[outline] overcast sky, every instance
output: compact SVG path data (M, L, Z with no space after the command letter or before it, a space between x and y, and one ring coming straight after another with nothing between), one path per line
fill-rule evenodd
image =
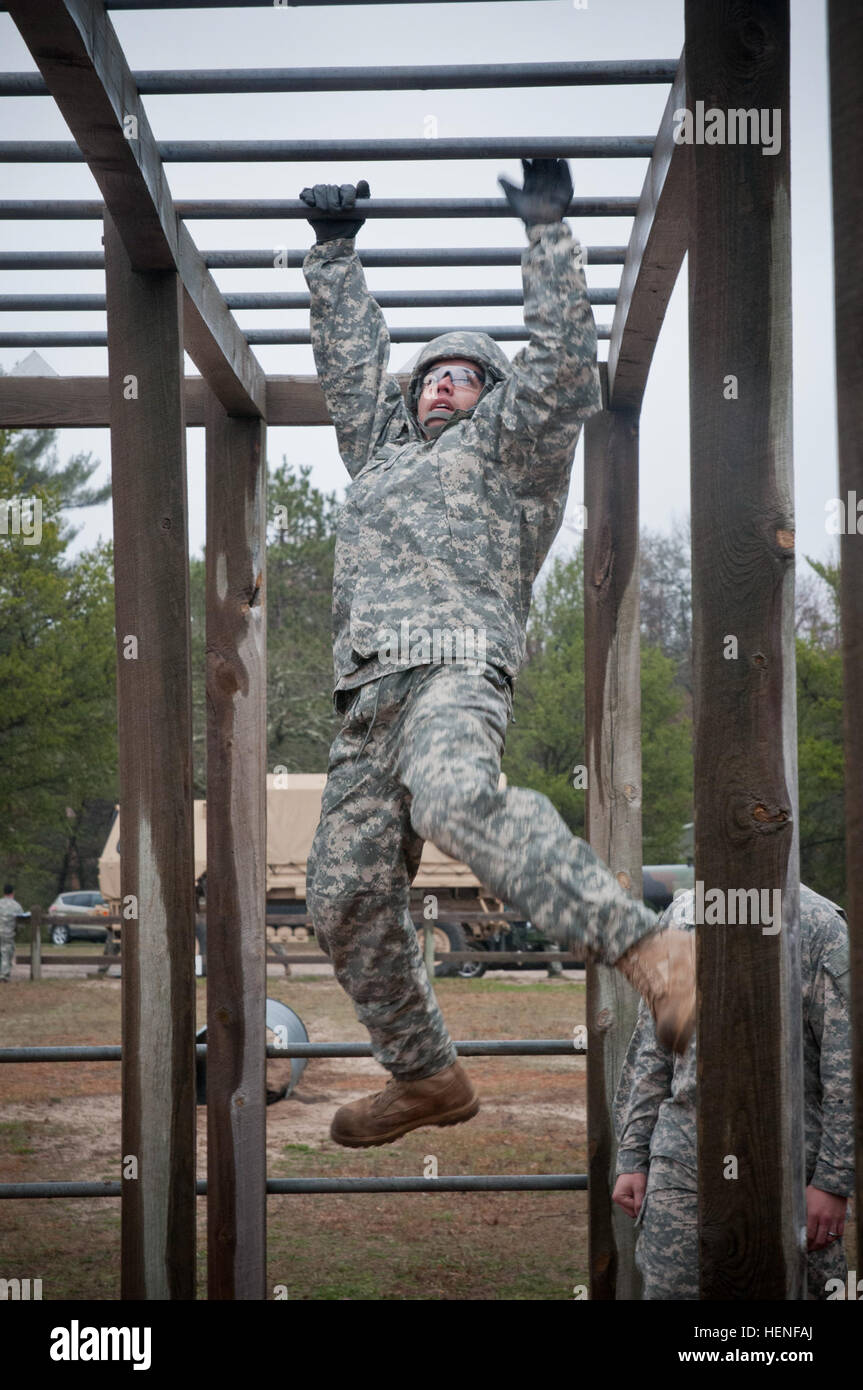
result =
M677 58L683 43L683 0L589 0L585 9L568 0L541 0L537 3L480 3L150 12L111 13L131 68L204 68ZM383 92L147 97L144 104L157 139L421 138L435 115L439 136L654 135L669 92L665 84L622 87L509 89L501 91ZM825 501L837 492L826 34L824 0L792 0L791 105L795 475L798 553L827 558L836 544L824 529ZM520 175L519 161L433 161L406 163L167 165L173 197L294 198L305 183L368 180L374 197L497 197L497 174ZM641 512L643 524L662 531L689 509L686 269L684 265L661 334L644 402L641 435ZM357 239L364 247L524 245L524 231L517 220L370 220ZM316 486L341 492L347 480L330 427L269 429L268 458L311 463ZM305 222L194 222L189 227L200 249L305 247L314 237ZM100 192L85 165L3 165L4 198L95 198ZM518 267L368 270L369 288L519 288ZM2 221L2 249L101 249L99 222ZM3 98L0 102L0 139L67 139L70 135L51 98ZM572 160L576 196L639 195L646 160ZM102 272L0 272L1 292L104 292ZM518 309L389 310L389 323L474 326L521 321ZM200 553L204 538L203 429L187 430L191 551ZM300 269L214 272L222 291L306 290ZM0 315L2 328L28 330L104 328L104 313ZM39 351L59 374L107 374L107 350L46 348ZM86 449L100 460L96 481L110 474L110 437L106 429L59 431L60 457ZM315 369L309 347L274 346L253 348L266 373L310 373ZM625 244L632 220L591 218L570 223L588 245ZM1 14L0 43L5 71L35 70L11 18ZM236 313L242 327L306 327L308 311ZM111 505L85 511L75 550L112 533ZM587 267L589 287L616 285L621 267ZM582 496L580 445L569 503L571 515ZM7 373L29 350L0 348L0 364ZM395 344L390 369L401 370L416 348ZM562 531L556 549L569 549L576 536L571 526ZM610 323L613 309L597 307L597 323ZM502 344L511 357L520 344Z

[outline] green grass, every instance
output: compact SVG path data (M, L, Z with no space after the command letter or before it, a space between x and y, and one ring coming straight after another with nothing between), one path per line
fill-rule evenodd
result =
M19 1121L5 1121L0 1123L0 1153L8 1153L16 1155L31 1155L36 1151L29 1143L31 1128L29 1124Z

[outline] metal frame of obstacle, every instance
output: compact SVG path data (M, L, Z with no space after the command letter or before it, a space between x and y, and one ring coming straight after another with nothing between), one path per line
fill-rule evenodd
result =
M587 1190L587 1174L512 1174L508 1175L443 1175L437 1178L400 1177L390 1178L333 1178L267 1179L267 1195L310 1193L402 1193L447 1191L560 1191ZM120 1181L72 1181L0 1183L0 1199L121 1197L123 1185ZM472 1040L455 1043L459 1056L570 1056L585 1053L584 1045L564 1040L519 1039L515 1040ZM0 1047L0 1063L117 1062L122 1058L121 1046ZM265 1051L268 1058L372 1057L371 1045L358 1043L298 1043L285 1047L267 1045ZM208 1183L198 1180L195 1189L197 1197L208 1195ZM207 1057L207 1044L197 1044L195 1050L197 1057Z
M0 78L0 94L52 94L104 199L0 202L0 218L103 218L105 253L4 252L0 269L105 267L109 378L0 379L0 421L8 428L111 423L118 634L135 634L148 658L131 681L126 661L118 660L121 783L124 819L124 892L138 903L138 920L124 925L123 1152L140 1155L142 1179L122 1187L124 1297L193 1297L195 1253L193 938L188 601L184 425L206 424L207 456L208 670L209 1055L208 1249L210 1298L263 1298L265 1239L264 1098L264 887L262 872L265 821L264 424L328 424L316 378L264 376L250 343L308 341L304 332L239 329L230 309L250 297L222 296L209 273L217 267L272 265L265 251L198 251L185 224L194 217L307 219L299 201L171 200L162 158L269 158L273 144L177 146L154 141L141 100L141 92L335 91L646 82L672 84L655 138L549 143L593 158L650 150L640 197L574 199L570 215L632 217L627 247L590 248L587 264L623 264L602 376L605 410L586 424L585 495L591 521L585 536L587 837L633 895L641 893L638 569L638 420L654 347L685 252L689 250L696 708L696 877L723 889L747 878L785 891L785 926L753 970L754 942L734 951L719 934L699 929L699 1163L703 1297L799 1298L802 1287L801 1219L798 916L790 434L790 287L787 0L685 5L686 62L648 61L132 74L105 9L173 9L169 0L13 0L10 10L41 72ZM841 484L863 495L858 294L854 252L862 179L847 176L859 167L861 16L855 0L829 0ZM614 972L595 966L588 977L588 1103L591 1296L632 1297L631 1231L610 1207L611 1093L637 1002ZM733 107L781 108L783 152L765 160L757 147L689 148L673 140L674 112L707 96ZM852 774L846 791L858 1136L858 1219L863 1224L863 1070L863 900L853 875L863 856L863 780ZM842 539L843 650L848 748L861 749L850 711L863 679L863 567L852 537ZM307 157L365 152L369 158L487 157L515 141L435 142L306 142ZM504 199L370 199L366 218L509 218ZM519 249L400 250L359 251L365 265L517 265ZM737 1143L742 1181L725 1183L716 1158L729 1141L718 1119L755 1117ZM79 158L72 145L9 143L11 159ZM734 674L717 661L717 633L739 631L746 658ZM94 335L5 334L4 345L94 341ZM722 377L742 369L750 387L732 411L722 400ZM439 292L411 301L457 307L467 300ZM392 341L423 341L440 329L400 329ZM183 0L184 8L240 7L235 0ZM139 379L134 413L123 396L126 372ZM125 140L121 120L136 115L139 140ZM140 1062L155 1047L165 1063L157 1072ZM202 376L183 380L184 348ZM279 143L280 157L303 158L297 143ZM147 748L135 738L145 719L155 736ZM546 150L548 140L523 139L518 149ZM490 328L503 341L525 332ZM486 291L483 304L514 302Z

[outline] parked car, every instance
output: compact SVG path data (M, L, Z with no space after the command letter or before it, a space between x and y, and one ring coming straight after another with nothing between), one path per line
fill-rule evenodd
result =
M97 915L108 917L110 908L100 891L96 890L65 892L58 895L48 909L49 920L53 918L72 919L68 921L55 921L50 923L50 941L56 945L64 945L73 938L105 941L107 937L107 925L103 927L90 923L75 923L74 918Z

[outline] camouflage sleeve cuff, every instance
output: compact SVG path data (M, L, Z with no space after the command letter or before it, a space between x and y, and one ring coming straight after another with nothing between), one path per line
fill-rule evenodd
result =
M575 236L566 222L562 220L560 221L533 225L526 229L529 246L533 247L543 239L548 243L555 243L563 241L571 241L574 246L581 244Z
M855 1186L853 1171L845 1173L817 1164L809 1184L825 1192L841 1197L849 1197L853 1195Z
M342 237L333 239L323 243L313 243L306 255L303 265L303 270L318 263L325 263L343 257L355 254L355 238Z
M649 1174L649 1158L644 1156L642 1152L637 1150L618 1151L616 1162L616 1176L629 1173L640 1173Z

